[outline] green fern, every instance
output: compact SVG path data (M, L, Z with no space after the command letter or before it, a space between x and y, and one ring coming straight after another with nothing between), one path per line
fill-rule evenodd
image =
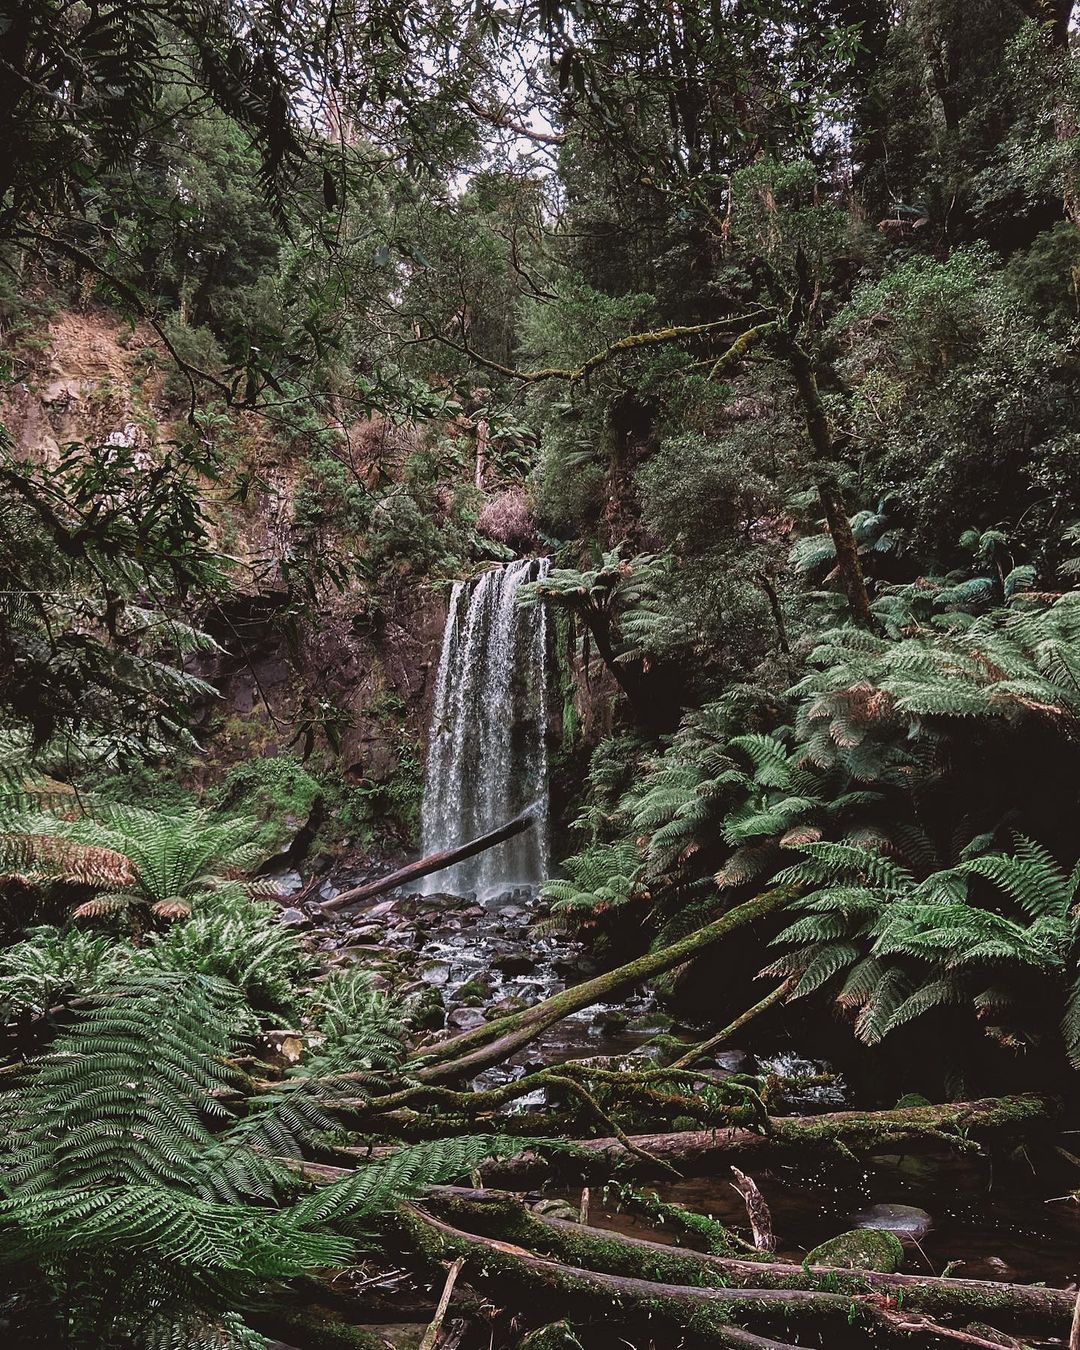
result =
M43 1057L27 1066L11 1091L0 1170L0 1257L20 1313L40 1329L67 1321L65 1334L99 1346L186 1344L185 1336L224 1335L235 1345L257 1344L233 1311L265 1283L352 1260L359 1238L377 1217L435 1182L466 1174L490 1156L519 1151L523 1141L481 1135L414 1146L358 1168L355 1174L314 1194L297 1196L299 1180L277 1160L299 1156L335 1122L336 1087L311 1070L244 1101L245 1079L230 1062L256 1025L232 986L199 976L128 970L122 982L103 989ZM361 1000L360 985L328 994L321 1005L327 1027Z

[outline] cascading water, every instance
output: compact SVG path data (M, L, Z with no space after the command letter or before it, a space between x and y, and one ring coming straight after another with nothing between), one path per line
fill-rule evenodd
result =
M427 854L460 845L505 823L538 800L535 826L502 844L434 875L423 883L424 893L484 891L544 880L548 861L547 828L548 632L544 605L521 609L516 602L520 585L546 576L550 562L545 559L518 561L454 585L442 646L428 746L422 814L423 853Z

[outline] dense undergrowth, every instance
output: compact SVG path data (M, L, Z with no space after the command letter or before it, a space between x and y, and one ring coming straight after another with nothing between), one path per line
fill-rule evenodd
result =
M891 1053L882 1105L907 1092L1054 1091L1073 1110L1080 1055L1080 589L1080 170L1071 0L759 0L746 4L339 5L30 3L0 24L0 354L0 1003L5 1059L0 1071L0 1331L15 1345L257 1346L256 1314L296 1293L296 1279L378 1248L401 1202L523 1145L516 1100L542 1088L560 1101L547 1132L610 1133L640 1162L626 1131L734 1126L775 1143L776 1085L746 1076L705 1087L679 1046L647 1070L533 1065L528 1076L471 1092L462 1078L531 1042L567 1005L507 1010L439 1044L421 1035L422 1011L375 990L360 962L331 967L278 914L264 872L409 849L417 840L430 621L449 582L526 553L551 555L553 568L521 598L549 607L560 694L553 797L565 855L544 889L552 914L618 969L594 988L620 994L646 968L666 995L720 1028L743 1012ZM301 1161L407 1138L415 1141L316 1190ZM745 1345L727 1314L701 1334L708 1344ZM267 1032L289 1032L299 1059L274 1057ZM1044 1099L982 1115L1045 1117ZM427 1234L428 1258L469 1244Z

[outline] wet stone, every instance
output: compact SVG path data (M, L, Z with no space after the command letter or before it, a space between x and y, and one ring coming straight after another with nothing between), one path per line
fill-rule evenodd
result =
M303 889L303 880L299 872L295 870L289 870L276 874L271 874L266 878L275 884L279 895L283 898L291 897Z
M311 918L300 910L296 908L289 907L282 910L278 916L278 922L286 926L300 928L309 927L313 924Z
M451 968L448 964L440 962L425 963L421 971L421 977L427 984L440 987L445 986L449 981Z
M453 1009L447 1014L446 1025L456 1030L466 1031L471 1030L485 1023L486 1019L483 1013L479 1008L469 1007L459 1007Z
M894 1233L904 1242L918 1242L929 1232L933 1224L932 1216L921 1208L895 1203L881 1203L870 1206L865 1210L852 1216L854 1228L883 1230Z
M501 972L506 975L515 976L528 974L536 969L537 963L532 957L522 951L507 950L496 954L491 963L493 969Z

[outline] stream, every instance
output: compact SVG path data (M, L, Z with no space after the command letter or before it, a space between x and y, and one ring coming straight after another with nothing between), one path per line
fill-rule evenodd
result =
M1080 1205L1053 1199L1024 1156L994 1160L923 1152L879 1157L845 1171L831 1164L825 1180L792 1167L754 1173L771 1209L781 1255L798 1261L814 1245L851 1227L854 1216L876 1205L897 1204L925 1209L932 1222L929 1232L908 1247L907 1271L1066 1286L1080 1281ZM311 935L329 962L363 960L378 984L416 1002L432 1032L465 1030L524 1002L533 1003L596 972L586 950L570 935L549 929L535 888L517 886L485 895L399 894L380 900ZM675 1034L692 1044L711 1029L671 1023L646 991L613 1004L596 1005L564 1020L504 1065L486 1071L475 1084L488 1086L538 1067L577 1058L652 1057L656 1036ZM829 1066L813 1056L813 1047L794 1043L756 1043L752 1026L703 1066L718 1074L734 1071L799 1077L829 1075ZM688 1177L648 1187L663 1199L712 1216L745 1235L748 1229L742 1200L723 1176ZM802 1114L872 1105L856 1099L838 1074L832 1080L788 1093L781 1113ZM589 1223L660 1241L678 1239L620 1211L616 1196L594 1192ZM328 898L365 878L346 872L323 885L321 898ZM580 1196L554 1188L549 1194L575 1207ZM521 1111L543 1107L541 1095L520 1101Z
M521 607L519 588L547 576L547 559L523 559L455 584L450 600L430 722L422 823L423 855L461 846L537 803L536 825L523 835L424 879L417 893L392 893L328 920L296 872L278 879L296 907L284 909L281 920L305 927L329 970L339 963L361 962L378 986L409 1007L421 1035L454 1035L541 1000L598 972L592 957L576 938L553 923L539 886L550 873L546 801L549 748L551 637L543 606ZM889 1226L899 1217L908 1228L906 1271L1066 1286L1080 1278L1080 1205L1052 1195L1023 1152L1006 1159L920 1152L879 1156L845 1166L831 1159L825 1176L812 1175L813 1163L754 1172L772 1214L780 1254L798 1262L817 1244L857 1226ZM539 1068L579 1059L599 1060L608 1067L669 1062L672 1036L693 1045L716 1028L674 1023L647 989L567 1016L510 1058L474 1079L474 1087L495 1086ZM803 1114L882 1105L858 1100L840 1075L797 1038L801 1021L795 1018L785 1039L766 1041L755 1023L699 1066L704 1083L737 1073L770 1080L772 1114ZM749 1230L742 1198L722 1175L673 1179L647 1189L696 1213L711 1215L741 1235ZM590 1196L589 1223L664 1241L665 1232L626 1215L610 1187ZM379 1303L379 1273L370 1282L374 1322L399 1321L404 1287L422 1302L431 1292L390 1282ZM325 901L373 877L344 866L317 893ZM582 1195L553 1189L545 1198L571 1217ZM549 1110L542 1087L514 1104L520 1113ZM407 1328L393 1344L414 1345Z

